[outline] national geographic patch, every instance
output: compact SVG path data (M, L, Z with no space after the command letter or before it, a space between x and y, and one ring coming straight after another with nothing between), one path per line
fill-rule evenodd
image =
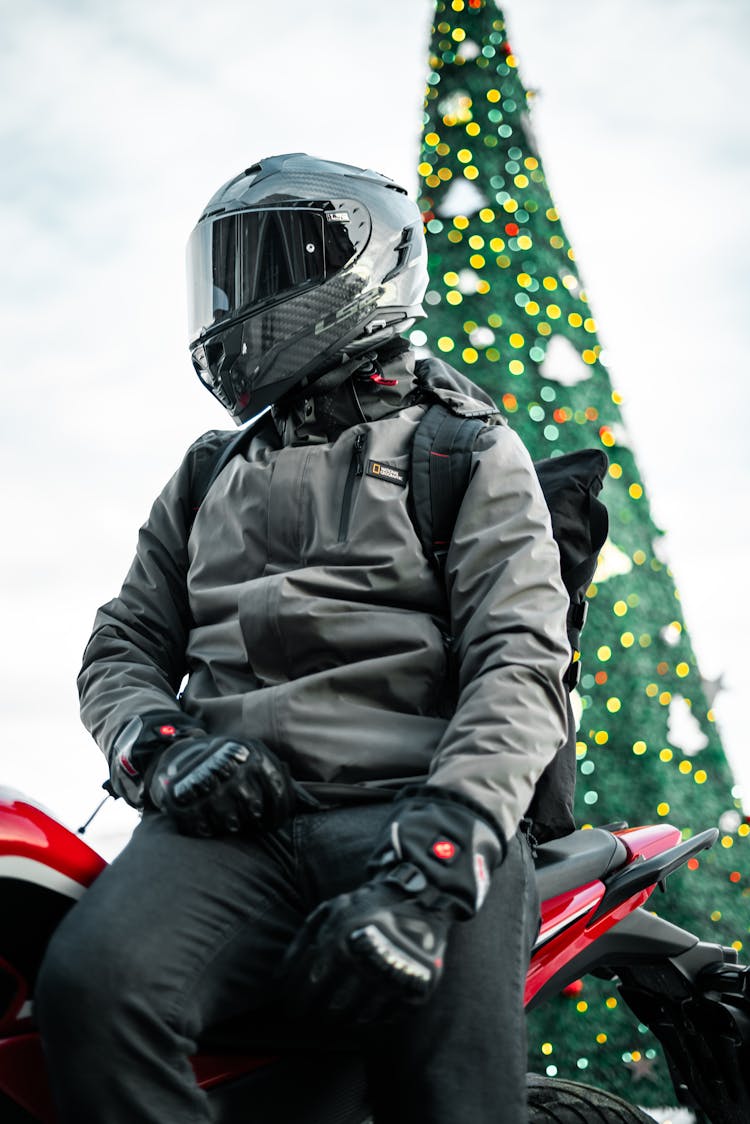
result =
M367 466L366 474L403 487L406 486L408 480L407 473L395 466L382 462L369 460Z

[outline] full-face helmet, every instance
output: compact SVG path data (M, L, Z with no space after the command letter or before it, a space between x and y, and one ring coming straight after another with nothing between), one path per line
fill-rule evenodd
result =
M427 282L426 251L421 214L402 187L377 172L297 153L268 157L234 177L213 196L190 236L187 253L190 351L198 376L239 425L302 384L307 385L329 369L362 351L372 351L425 315L421 304Z

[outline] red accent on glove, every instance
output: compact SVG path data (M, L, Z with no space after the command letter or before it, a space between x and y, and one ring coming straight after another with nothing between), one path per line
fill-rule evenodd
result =
M449 862L455 857L457 849L455 844L448 840L438 840L432 846L432 851L435 856L442 861Z

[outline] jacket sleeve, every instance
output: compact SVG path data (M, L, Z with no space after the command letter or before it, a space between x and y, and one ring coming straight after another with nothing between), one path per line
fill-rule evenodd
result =
M108 759L114 790L136 806L141 803L142 784L114 759L113 747L118 734L132 717L158 711L164 723L182 716L177 694L186 669L186 652L190 623L187 586L188 553L187 544L194 514L195 480L202 467L212 462L223 436L220 431L210 431L191 446L179 468L157 498L139 535L136 553L119 595L98 610L78 678L82 721Z
M432 760L429 783L443 787L481 807L508 840L515 832L531 800L538 777L566 739L567 693L562 680L571 656L565 627L569 600L560 573L558 549L552 535L548 510L529 455L517 435L505 425L483 431L474 450L471 478L457 518L446 565L446 577L459 681L458 705Z

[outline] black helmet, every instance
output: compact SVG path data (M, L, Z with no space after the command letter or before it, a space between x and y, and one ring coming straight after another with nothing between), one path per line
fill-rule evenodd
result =
M374 349L424 315L421 303L427 283L426 252L421 215L402 187L376 172L296 153L265 158L228 182L211 199L189 239L187 257L189 304L189 344L197 375L240 425L302 382L307 383L348 357Z

